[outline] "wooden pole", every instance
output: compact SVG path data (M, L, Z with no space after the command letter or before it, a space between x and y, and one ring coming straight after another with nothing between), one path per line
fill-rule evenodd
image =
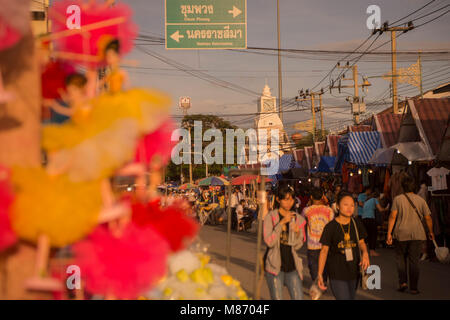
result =
M419 79L420 91L421 99L423 99L423 88L422 75L422 71L421 56L421 52L419 51L418 63L419 67Z
M281 42L280 21L280 17L279 0L277 0L277 30L278 50L278 81L279 109L279 113L281 121L282 123L283 121L283 112L282 93L282 74L281 53L280 48L281 50Z
M321 124L321 139L323 138L324 134L324 124L323 113L323 109L322 94L319 95L320 106L320 110Z
M392 31L391 32L391 42L392 64L392 90L393 108L394 114L398 114L398 105L397 84L397 66L396 45L396 31L394 30Z
M360 114L361 110L360 109L361 103L359 100L358 78L357 66L358 65L354 65L352 69L353 69L353 73L354 89L354 96L356 99L357 104L358 102L358 111L355 115L355 124L357 124L357 126L360 122Z

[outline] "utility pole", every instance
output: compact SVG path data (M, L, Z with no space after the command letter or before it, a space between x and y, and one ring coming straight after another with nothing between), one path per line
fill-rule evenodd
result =
M179 107L182 108L184 117L188 116L187 115L187 111L191 106L191 98L189 97L181 97L179 101ZM190 155L189 168L189 183L193 184L192 175L192 160L191 141L191 124L189 123L187 124L188 128L189 144L190 148L190 152L189 157ZM181 163L181 167L182 169L182 165Z
M391 40L392 70L392 79L393 97L392 95L393 101L393 106L394 114L398 114L398 102L397 81L397 64L396 43L396 31L392 29L391 34Z
M279 106L279 113L281 121L282 123L283 121L282 100L282 85L281 54L280 50L281 48L280 20L279 0L277 0L277 29L278 49L278 86Z
M325 136L324 135L324 127L323 110L323 105L322 100L323 92L319 95L320 109L321 126L321 137Z
M418 63L419 69L419 81L420 91L421 99L423 99L423 90L422 75L422 71L421 56L421 52L419 51Z
M356 64L350 66L348 61L343 67L338 61L337 68L344 69L352 69L352 78L345 78L345 73L340 81L339 79L339 85L335 87L333 83L331 87L330 86L330 91L337 88L340 94L342 88L354 88L354 93L353 100L351 103L352 107L352 116L353 114L355 124L360 124L360 114L365 113L365 105L363 99L360 99L359 94L359 87L364 88L372 85L365 78L362 85L358 85L358 68ZM341 80L348 80L353 81L353 85L341 85ZM347 97L347 101L350 101Z
M189 155L190 159L189 164L189 183L193 184L192 175L192 154L191 147L190 150ZM189 122L187 125L188 129L188 133L189 145L191 146L191 125ZM184 116L188 115L187 114L187 110L185 108L184 110Z
M388 22L385 22L382 27L378 29L374 29L373 34L380 32L380 36L384 32L391 32L391 51L392 69L391 74L392 72L392 92L393 110L394 114L398 114L398 106L397 75L397 68L396 35L396 31L407 32L415 28L412 22L413 21L409 21L406 27L389 27Z
M315 110L314 97L314 93L312 93L310 94L311 100L311 108L313 123L313 141L315 144L316 138L315 140L316 130L316 125Z
M323 118L323 112L322 95L324 94L324 90L322 89L318 92L309 92L308 88L304 93L303 89L299 91L299 96L296 97L296 102L305 101L306 101L310 100L311 104L312 119L313 125L313 142L317 141L316 140L316 116L315 116L317 111L320 111L321 123L321 137L322 137L324 129ZM319 95L319 100L320 104L319 109L316 109L315 104L315 97ZM310 96L310 99L306 98Z
M189 171L189 177L191 185L193 183L192 176L192 157L190 152ZM188 126L189 130L189 141L191 145L191 126L189 122Z
M359 102L359 94L358 82L357 65L355 64L352 69L353 69L353 74L354 90L354 94L355 100ZM360 119L361 107L360 109L361 104L359 103L358 104L358 111L355 115L355 120L356 124L358 124L360 123Z

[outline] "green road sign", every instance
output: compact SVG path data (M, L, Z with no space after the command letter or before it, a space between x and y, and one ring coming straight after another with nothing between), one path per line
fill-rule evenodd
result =
M247 45L246 4L246 0L166 0L166 49L246 49Z

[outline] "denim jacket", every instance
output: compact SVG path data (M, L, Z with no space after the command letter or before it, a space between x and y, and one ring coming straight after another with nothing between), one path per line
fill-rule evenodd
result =
M264 219L263 230L264 240L268 248L267 256L265 262L265 270L274 275L278 275L281 269L280 237L282 230L282 225L278 222L280 222L278 210L274 210L269 212ZM303 245L306 240L305 229L306 220L296 212L295 217L296 217L295 222L290 221L290 230L293 230L292 226L296 225L300 228L300 232L296 234L295 242L292 247L292 253L297 271L301 279L303 280L303 268L302 259L298 256L297 252Z

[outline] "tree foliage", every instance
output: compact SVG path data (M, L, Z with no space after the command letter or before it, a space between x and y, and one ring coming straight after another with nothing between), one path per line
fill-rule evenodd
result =
M195 131L194 122L199 120L202 124L202 138L206 130L211 129L217 129L221 131L223 137L224 163L226 158L226 129L237 129L238 127L234 126L228 121L214 115L193 114L195 115L187 115L182 119L181 126L185 128L191 127L191 138L192 150L197 141L194 141L194 129ZM185 182L189 180L189 164L175 165L171 160L166 170L166 181L179 181L182 170ZM192 160L193 181L194 180L205 177L206 169L205 163L199 164L194 164ZM214 175L220 175L223 171L223 166L229 166L232 164L212 164L208 166L208 172L209 176ZM202 140L202 151L209 144L214 141L204 142ZM235 147L234 154L235 162L236 164L236 145Z
M313 140L313 134L312 133L308 133L307 135L302 138L298 143L297 141L296 147L301 149L301 148L314 145ZM326 140L326 136L330 133L329 132L328 130L324 130L322 131L319 129L316 130L315 142L324 141Z

